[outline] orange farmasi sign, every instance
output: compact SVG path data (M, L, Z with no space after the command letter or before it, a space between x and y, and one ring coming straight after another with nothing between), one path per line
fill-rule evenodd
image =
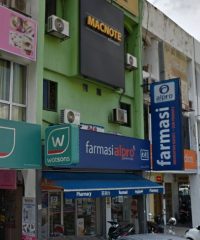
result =
M184 149L184 169L187 170L196 170L197 168L197 155L195 151L191 150Z

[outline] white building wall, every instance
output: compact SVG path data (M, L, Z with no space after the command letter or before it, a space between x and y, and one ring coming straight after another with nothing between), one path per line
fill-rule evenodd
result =
M155 39L151 39L151 45L143 51L143 66L148 66L148 71L151 75L150 77L157 80L159 79L159 63L158 46L158 40Z
M187 76L188 80L188 97L191 102L192 100L193 111L186 113L189 118L190 128L190 149L197 151L198 168L197 174L193 173L194 174L189 173L190 186L191 190L191 198L192 216L193 226L200 224L200 210L199 206L200 192L200 160L199 149L200 127L200 43L165 15L159 10L155 7L146 1L144 1L143 18L143 37L145 44L149 45L149 50L145 51L143 63L148 63L149 61L156 66L152 66L153 71L156 72L156 67L158 67L156 53L152 50L155 49L155 42L162 41L168 43L172 47L176 49L182 53L187 56L188 62ZM167 173L165 179L167 182ZM177 187L173 190L177 191ZM175 198L177 199L177 195Z
M183 53L190 58L194 57L193 56L193 37L187 33L182 29L174 22L165 15L162 12L146 1L144 1L143 23L142 24L144 29L151 33L156 37L159 39L164 41Z

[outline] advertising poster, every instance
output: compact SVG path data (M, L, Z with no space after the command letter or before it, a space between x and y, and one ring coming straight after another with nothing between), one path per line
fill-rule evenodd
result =
M3 6L0 6L0 30L1 28L0 37L0 50L11 53L21 57L26 58L32 61L36 61L36 56L37 34L37 24L34 20L16 12Z
M36 207L35 198L23 198L22 216L22 240L37 240L36 235Z

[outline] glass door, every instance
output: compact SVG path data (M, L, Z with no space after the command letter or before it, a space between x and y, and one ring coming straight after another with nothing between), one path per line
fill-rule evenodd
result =
M89 198L85 198L83 199L77 199L77 234L78 236L85 235L95 235L96 233L96 199Z
M53 237L60 236L64 235L63 218L62 216L63 214L63 192L61 191L45 191L43 192L42 193L42 239L46 239L48 237Z

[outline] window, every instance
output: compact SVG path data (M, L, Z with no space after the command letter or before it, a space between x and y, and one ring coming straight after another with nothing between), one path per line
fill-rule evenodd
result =
M189 118L185 116L183 116L182 125L183 123L183 136L182 140L183 138L183 143L184 149L190 149L190 142L189 127Z
M44 110L53 111L57 111L57 83L49 80L45 80L44 78L43 85L43 108Z
M25 121L26 119L26 67L13 62L11 62L6 60L0 59L0 118L8 119L13 120Z
M131 127L131 105L129 104L120 102L120 108L126 110L127 112L127 123L122 125L124 126Z
M148 140L149 140L149 105L148 104L144 104L144 138Z
M46 0L46 4L45 19L45 23L47 23L48 17L52 15L56 15L56 0Z

